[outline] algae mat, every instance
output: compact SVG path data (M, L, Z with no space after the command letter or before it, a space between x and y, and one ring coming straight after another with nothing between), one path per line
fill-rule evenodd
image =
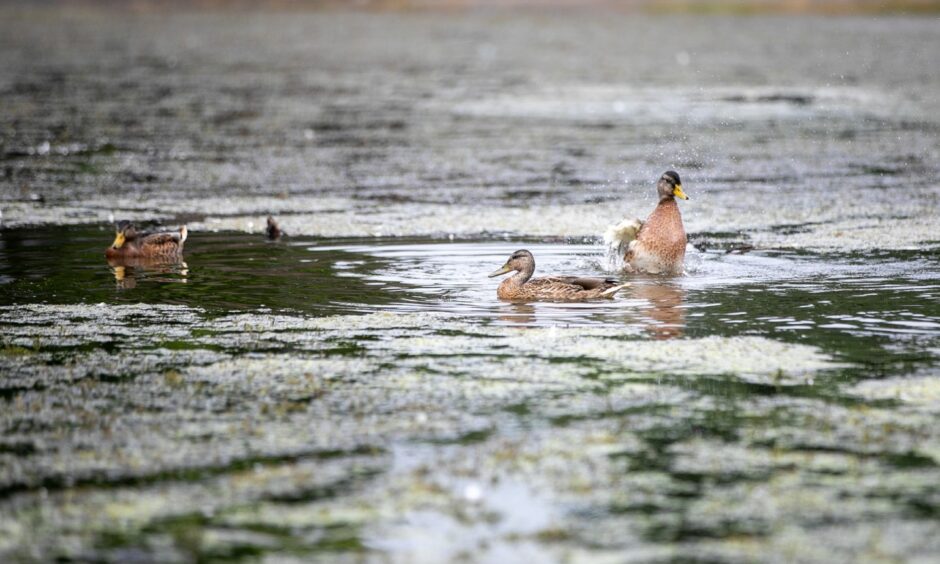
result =
M16 298L54 296L58 303L2 305L2 455L1 548L9 559L180 560L228 558L431 561L456 560L751 560L770 553L805 561L930 557L936 550L940 442L936 366L940 342L939 265L934 258L905 255L863 261L844 256L759 252L741 256L722 251L692 254L693 272L677 280L638 279L618 300L596 304L500 304L492 299L496 284L484 278L482 265L496 264L515 243L388 240L381 244L311 239L271 245L243 235L193 236L202 253L189 257L185 271L116 275L101 258L81 268L98 248L100 229L74 229L69 260L6 284ZM548 270L603 269L597 245L529 243ZM416 264L438 274L415 280ZM359 295L348 288L382 282ZM20 234L26 241L43 239L34 231Z
M341 13L147 13L17 4L0 9L0 561L642 561L931 561L940 551L940 305L940 249L939 28L928 18L638 16L614 12ZM687 276L667 280L638 278L614 301L592 304L502 304L486 275L520 247L534 251L540 272L609 274L616 267L598 242L605 225L653 208L652 181L667 168L679 170L692 200L681 204L690 239ZM190 225L185 260L165 265L108 265L102 257L114 220ZM268 213L277 215L290 237L267 244L259 233Z

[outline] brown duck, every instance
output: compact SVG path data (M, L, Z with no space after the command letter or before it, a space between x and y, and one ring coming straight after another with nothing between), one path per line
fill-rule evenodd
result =
M613 298L615 294L630 284L620 284L615 278L559 276L531 279L535 269L535 261L533 256L528 250L518 250L512 254L502 268L488 275L492 277L515 271L514 275L502 281L497 290L498 299L514 301L546 301L575 302L603 298Z
M266 222L266 235L267 239L272 241L276 241L286 234L280 227L279 223L273 218L275 217L268 215Z
M117 259L159 257L173 258L182 254L184 243L187 237L187 229L185 225L175 232L139 233L130 221L121 221L116 226L116 237L111 246L106 249L105 254L109 259Z
M605 240L618 254L622 252L626 271L641 272L652 274L682 274L687 239L676 197L686 200L690 198L683 192L679 174L673 171L667 171L660 177L657 187L660 202L644 223L638 220L625 220L607 230Z

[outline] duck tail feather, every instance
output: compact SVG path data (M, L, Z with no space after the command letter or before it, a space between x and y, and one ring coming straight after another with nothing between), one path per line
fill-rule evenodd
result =
M187 227L185 225L181 226L179 230L180 238L180 243L182 243L186 241L188 235L188 231Z
M601 295L606 297L609 296L613 296L620 291L632 285L629 283L624 284L618 285L604 291Z

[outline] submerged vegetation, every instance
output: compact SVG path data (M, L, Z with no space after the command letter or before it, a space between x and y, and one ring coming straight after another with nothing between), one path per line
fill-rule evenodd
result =
M21 7L0 13L0 154L0 561L603 561L845 561L925 561L940 553L940 378L940 239L936 231L940 186L936 60L940 37L935 21L904 19L642 17L620 13L402 13L71 14ZM518 248L531 249L544 273L614 275L599 239L606 225L652 209L653 180L670 167L679 171L692 199L681 213L689 236L685 277L636 277L615 299L592 303L503 303L487 274ZM161 262L107 263L113 221L127 218L143 228L188 224L185 255ZM289 236L269 241L264 234L270 213Z
M396 264L322 240L300 240L278 260L331 255L330 264L360 263L353 281L386 280L374 303L343 304L313 278L280 290L272 272L266 294L245 294L270 305L231 305L220 292L182 294L187 305L158 305L170 283L144 279L132 290L107 289L107 264L96 268L103 287L58 292L65 304L3 306L0 396L5 401L1 523L8 557L121 558L130 550L158 560L382 554L405 560L442 560L481 550L486 558L534 553L546 559L613 554L659 559L709 557L745 561L770 550L809 560L933 554L940 437L935 424L940 401L934 370L940 314L935 304L938 263L892 256L832 277L824 264L851 260L830 255L767 257L706 252L696 272L668 287L658 280L637 280L622 299L598 304L499 304L474 268L482 250L501 258L507 245L487 243L398 245ZM203 240L202 274L193 266L193 283L202 277L238 287L238 265L252 255L232 256L225 245L252 237L229 235L216 255L210 237ZM441 257L459 258L457 281L413 288L395 270L412 262L436 269ZM592 247L536 246L549 264L582 264ZM113 303L83 304L88 290ZM871 545L871 533L887 527L894 533ZM729 267L742 278L731 284L720 277ZM895 294L888 302L875 291L886 287ZM871 282L874 271L891 274Z

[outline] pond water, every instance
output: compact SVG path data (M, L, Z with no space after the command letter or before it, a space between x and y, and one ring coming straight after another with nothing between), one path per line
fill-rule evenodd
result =
M828 340L846 336L859 339L908 335L937 336L940 258L931 251L901 251L858 254L754 250L739 251L740 244L726 240L723 248L698 250L690 245L685 277L633 276L620 274L621 263L609 255L602 243L554 243L497 240L452 241L400 238L347 239L289 238L274 242L241 233L193 234L187 245L190 250L181 260L150 265L108 263L101 250L110 233L100 227L12 230L4 233L0 250L0 278L5 282L1 305L24 303L99 304L174 303L217 313L264 308L276 312L318 316L381 312L443 312L485 324L643 327L665 336L757 334ZM518 248L529 248L537 258L537 274L615 275L632 285L615 299L578 303L508 303L494 299L498 281L485 277Z
M12 540L40 494L56 515L79 496L81 511L105 511L106 518L63 525L91 543L81 553L122 557L128 549L158 558L219 557L290 553L299 558L320 554L382 554L390 558L439 560L488 544L487 559L568 556L582 543L600 543L614 553L668 558L696 553L715 540L743 534L765 542L781 542L767 528L835 519L848 531L875 517L919 530L932 505L936 420L929 408L939 392L933 377L940 340L940 262L934 253L903 251L857 254L756 250L742 254L721 248L689 249L688 275L672 278L624 276L632 285L613 300L578 304L500 303L488 273L520 246L533 251L541 272L607 274L612 268L600 243L481 240L288 238L275 243L244 233L193 233L181 263L153 266L114 266L102 257L110 232L97 226L5 231L1 255L7 376L0 391L10 406L30 406L31 415L7 415L6 460L18 461L4 481L6 526ZM93 423L64 443L52 438L75 425L66 421L91 407ZM262 434L256 439L229 435L232 415ZM746 558L750 552L717 543L716 558ZM799 482L757 494L744 492L784 477ZM812 490L810 518L802 505L779 509ZM847 511L829 507L828 495L854 499ZM78 390L82 400L48 404L49 399ZM78 462L72 448L109 455ZM727 497L745 505L729 513L722 507ZM49 538L36 550L66 550ZM228 498L204 499L220 487ZM905 553L909 540L887 548ZM768 502L784 515L767 517ZM637 536L624 544L621 527ZM63 524L43 529L57 536Z
M18 6L0 8L0 558L4 561L644 561L931 561L940 551L940 236L940 168L939 29L930 18L882 18L640 16L616 12L333 13L119 13ZM692 201L680 203L690 240L685 277L620 276L599 240L606 225L653 209L653 179L670 167L679 171ZM576 304L499 302L491 272L520 247L535 253L538 274L615 275L632 284L613 300ZM184 259L171 264L109 264L103 256L116 218L147 225L189 225ZM259 233L268 213L277 216L289 237L270 243Z

